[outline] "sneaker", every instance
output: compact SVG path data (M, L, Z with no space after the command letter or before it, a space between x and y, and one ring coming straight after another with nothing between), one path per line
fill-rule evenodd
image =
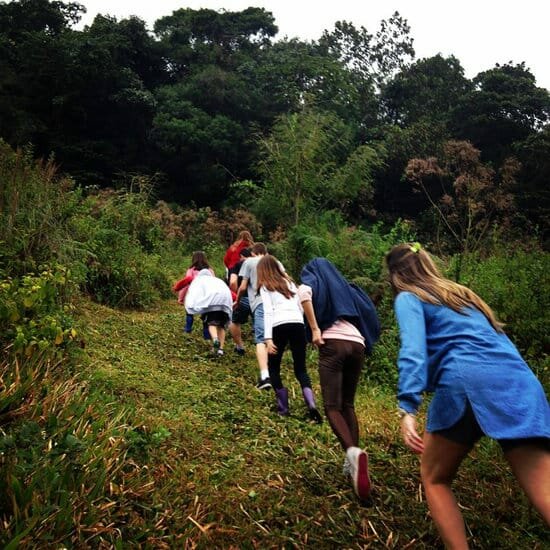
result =
M350 465L350 473L354 490L360 500L365 500L369 496L371 489L371 484L368 469L368 456L366 452L357 447L349 447L346 452Z
M310 408L308 412L310 420L318 424L322 424L323 420L322 416L316 408Z
M235 346L234 349L234 351L237 355L242 356L245 354L245 349L237 346Z
M256 388L261 390L264 389L269 389L272 387L269 376L263 379L260 378L256 384Z
M224 350L222 349L218 349L217 351L217 355L219 356L223 356L224 354Z
M220 343L218 339L214 339L212 345L214 350L219 350L220 346Z

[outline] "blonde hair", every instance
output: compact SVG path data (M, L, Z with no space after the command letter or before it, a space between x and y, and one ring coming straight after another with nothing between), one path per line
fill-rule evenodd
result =
M288 299L295 295L295 292L291 291L289 286L293 281L281 268L280 264L274 256L268 255L264 255L258 263L257 268L257 286L259 290L263 285L268 291L277 292L283 295Z
M443 277L429 254L416 243L405 243L394 246L385 257L390 277L390 283L395 294L404 291L408 291L414 294L422 301L433 304L444 305L459 313L464 313L464 308L473 307L480 311L485 316L496 331L502 332L503 323L499 322L491 309L478 295L468 288Z

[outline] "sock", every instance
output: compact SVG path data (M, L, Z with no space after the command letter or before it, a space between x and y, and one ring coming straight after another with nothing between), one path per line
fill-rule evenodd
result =
M269 371L266 369L261 369L260 372L260 378L263 380L269 377Z

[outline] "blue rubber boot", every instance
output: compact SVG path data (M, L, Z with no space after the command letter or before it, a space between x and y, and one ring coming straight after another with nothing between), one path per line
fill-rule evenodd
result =
M193 315L187 314L186 315L186 320L185 329L184 329L186 333L190 333L192 332L193 324L193 319L194 321Z

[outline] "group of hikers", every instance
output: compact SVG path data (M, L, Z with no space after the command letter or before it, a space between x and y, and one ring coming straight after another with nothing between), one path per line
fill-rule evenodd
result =
M468 548L463 518L450 486L461 463L479 439L485 435L498 441L517 481L546 523L550 524L550 407L543 387L507 336L490 307L473 291L442 276L429 253L418 242L395 245L385 258L400 335L398 401L402 438L407 448L421 455L421 478L432 517L447 548ZM245 354L241 326L252 318L256 357L259 369L258 389L274 390L278 415L289 416L289 394L281 379L281 360L287 346L291 352L294 371L312 422L322 423L323 418L318 409L306 365L307 340L318 348L318 370L324 413L345 454L343 472L350 477L355 492L361 501L367 499L371 490L367 452L359 446L359 426L353 403L365 360L379 336L380 328L374 304L362 289L346 280L334 265L325 258L312 259L302 268L299 285L291 278L280 261L268 253L265 243L255 242L248 231L243 231L225 253L226 281L216 277L203 252L195 252L187 275L173 286L187 312L185 331L191 332L194 314L202 315L204 336L212 340L212 354L223 356L227 326L233 340L235 354ZM425 435L419 436L416 415L425 392L435 393L428 409Z

